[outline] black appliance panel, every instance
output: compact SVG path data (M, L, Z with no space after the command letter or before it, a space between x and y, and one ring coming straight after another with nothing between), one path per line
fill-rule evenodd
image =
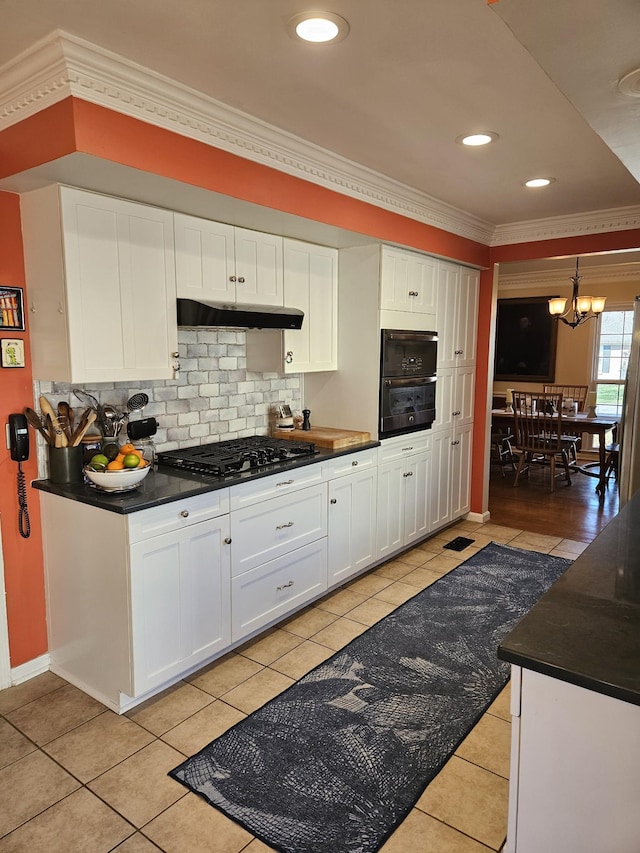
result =
M388 378L394 377L435 376L436 372L437 348L438 337L436 332L383 329L381 333L382 337L381 346L381 376Z
M387 437L430 427L435 418L436 377L421 377L419 378L382 378L380 396L380 437Z

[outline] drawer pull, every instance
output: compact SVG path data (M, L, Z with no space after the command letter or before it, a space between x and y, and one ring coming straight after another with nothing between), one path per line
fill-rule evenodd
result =
M228 545L232 543L232 541L231 537L226 537L224 540L224 544L226 544Z
M330 504L335 504L337 503L337 499L333 498L330 500Z
M276 487L284 486L293 484L294 482L294 480L286 480L288 481L283 481L276 484Z
M412 450L413 448L413 446L410 446L402 448L402 452L406 452Z
M276 530L279 530L292 527L294 523L295 522L290 521L290 522L276 526Z
M411 471L410 471L403 474L403 477L411 477L413 476L413 472Z
M180 516L184 518L188 518L189 516L189 511L187 510L183 510L180 512Z
M293 586L295 581L291 580L290 579L287 583L277 587L277 591L281 591L282 590Z
M359 461L355 460L351 463L353 467L354 467L358 466L358 462Z

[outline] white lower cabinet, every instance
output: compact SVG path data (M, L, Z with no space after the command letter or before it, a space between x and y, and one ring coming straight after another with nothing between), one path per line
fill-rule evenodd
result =
M363 570L376 560L376 532L377 468L372 465L357 472L331 480L328 485L329 510L328 523L328 583L329 587L343 582L353 575Z
M430 494L432 438L429 432L425 431L384 441L379 451L377 502L377 558L384 558L427 536L430 531Z
M141 695L197 664L210 658L231 643L229 602L230 598L230 549L224 541L229 535L228 515L191 525L174 533L168 533L135 543L131 546L131 608L133 696Z
M451 431L447 430L433 433L433 463L429 485L431 514L430 519L430 530L435 531L469 512L470 507L471 459L473 424L468 424Z
M301 548L291 551L276 559L233 577L232 582L232 640L239 640L270 624L310 600L320 595L327 588L327 547L326 536Z

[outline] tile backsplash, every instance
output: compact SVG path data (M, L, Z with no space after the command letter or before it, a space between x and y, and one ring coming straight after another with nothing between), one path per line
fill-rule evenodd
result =
M180 371L175 379L140 382L97 383L92 386L50 382L34 382L35 409L40 395L44 394L54 406L64 399L77 411L85 407L75 396L72 389L78 387L93 395L102 404L109 404L122 411L126 410L126 402L135 392L145 392L149 397L149 404L142 410L131 413L130 420L153 416L159 424L155 440L156 448L163 451L178 447L269 432L270 414L277 403L289 403L294 411L302 408L300 375L248 372L246 368L246 334L244 330L230 329L191 329L179 328L178 332ZM44 447L39 447L39 476L46 476L46 455Z

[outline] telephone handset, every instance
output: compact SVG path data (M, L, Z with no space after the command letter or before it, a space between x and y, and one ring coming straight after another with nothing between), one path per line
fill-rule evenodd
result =
M22 414L17 413L9 415L8 431L9 435L10 458L18 463L17 487L19 512L19 533L24 538L30 538L30 521L28 513L25 477L21 463L29 459L29 435L26 417Z
M26 416L22 414L9 414L9 431L10 451L11 459L17 462L27 461L29 457L29 436Z

